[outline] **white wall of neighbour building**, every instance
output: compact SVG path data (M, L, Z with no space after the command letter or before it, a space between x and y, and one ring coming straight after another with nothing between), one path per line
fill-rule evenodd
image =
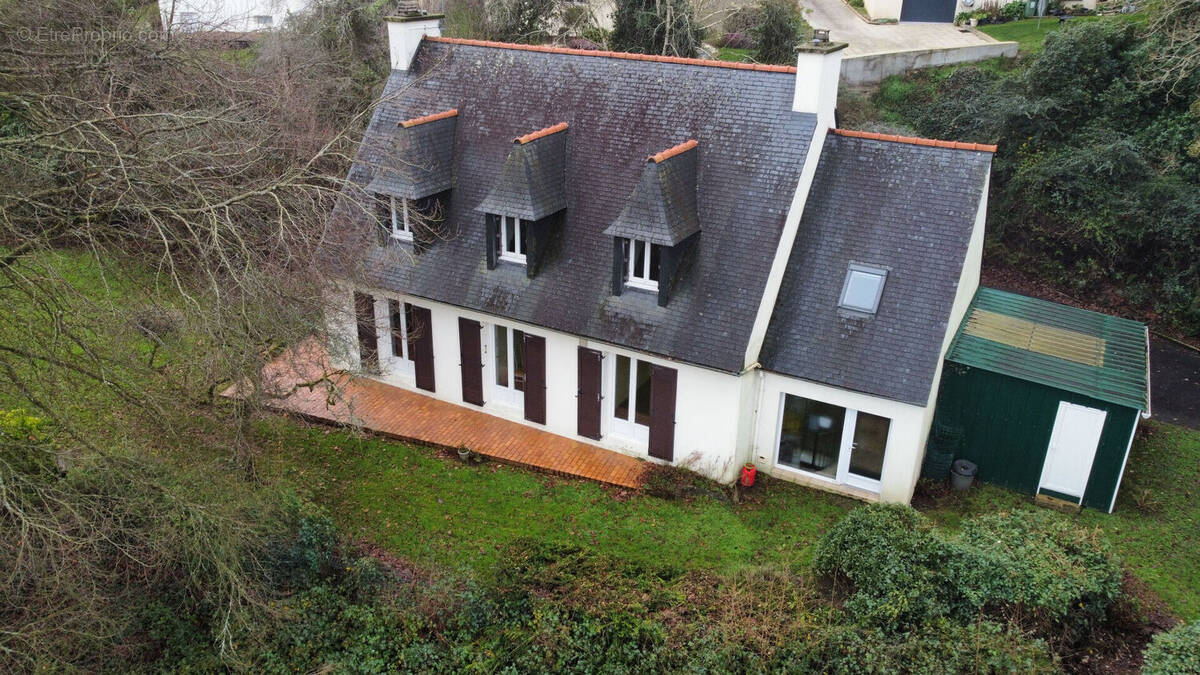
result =
M194 31L246 32L272 29L281 26L289 13L298 13L306 8L308 0L159 0L159 8L164 27L170 26L173 30Z

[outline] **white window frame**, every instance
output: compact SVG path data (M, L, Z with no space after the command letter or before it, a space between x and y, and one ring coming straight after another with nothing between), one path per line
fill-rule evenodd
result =
M659 282L650 278L651 262L653 255L653 247L659 246L645 240L630 238L626 238L626 253L627 259L625 267L625 286L642 290L659 291ZM636 249L639 243L646 247L641 270L635 269L637 260ZM659 258L661 266L661 248L660 246Z
M864 316L872 316L877 313L882 293L887 279L888 272L885 268L854 263L849 263L839 299L839 309L848 312ZM846 297L851 285L851 281L855 274L871 275L879 278L879 282L870 307L848 304Z
M636 423L637 395L637 368L640 361L652 367L652 363L633 355L610 352L603 355L608 363L605 369L605 393L602 398L605 412L602 418L608 420L610 433L623 438L641 443L648 443L649 435L649 426ZM617 357L624 357L630 359L629 378L629 402L628 407L630 419L623 419L617 416L615 411L616 395Z
M499 245L498 256L501 260L523 264L527 264L527 259L523 235L525 224L520 218L513 216L505 216L501 215L499 229ZM508 251L508 231L510 219L512 222L514 235L513 240L515 251Z
M375 307L378 353L381 373L384 377L391 376L399 376L403 378L415 378L415 362L408 357L408 351L410 347L408 338L409 330L405 313L405 306L409 304L403 296L385 296L376 294L375 299ZM392 331L390 301L399 302L402 332L401 353L395 354L392 339Z
M881 481L855 474L850 471L851 454L855 450L854 435L856 431L858 415L860 411L849 407L812 398L806 395L781 392L779 398L775 435L774 468L833 484L840 484L876 493L881 492ZM833 478L818 473L792 467L780 461L783 422L786 399L788 395L835 405L845 410L836 472ZM887 454L887 447L891 445L893 419L883 415L876 415L889 420L888 438L885 447L885 462Z
M488 333L487 343L490 347L491 354L485 360L488 366L486 375L493 388L492 400L512 408L524 410L524 392L515 388L516 380L514 371L515 357L515 332L519 331L525 333L524 329L504 324L495 323L485 326ZM506 349L507 386L497 383L498 367L496 357L498 350L496 342L496 329L501 329L507 332Z
M413 236L409 200L406 198L398 198L390 195L391 236L395 239L403 241L413 241Z

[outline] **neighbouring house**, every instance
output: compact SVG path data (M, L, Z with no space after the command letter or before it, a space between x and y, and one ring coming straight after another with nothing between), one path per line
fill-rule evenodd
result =
M373 203L373 214L344 201L333 214L339 231L371 235L360 260L340 260L343 280L329 298L330 354L336 364L391 384L621 453L689 468L728 483L746 461L773 476L869 500L909 502L923 464L947 354L977 297L992 146L871 134L835 128L841 44L803 45L794 68L442 38L436 15L389 18L392 72L348 179Z
M164 29L193 32L205 31L235 33L248 33L279 28L290 13L296 13L306 8L307 0L159 0L159 9Z
M958 13L971 11L979 8L980 0L864 0L864 6L871 19L897 19L903 22L930 22L947 23L952 22Z

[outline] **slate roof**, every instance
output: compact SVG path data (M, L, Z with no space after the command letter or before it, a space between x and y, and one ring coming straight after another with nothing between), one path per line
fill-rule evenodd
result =
M700 222L697 210L697 196L696 173L699 153L695 139L648 158L639 181L617 219L604 233L610 236L641 239L664 246L674 246L700 230Z
M514 139L512 148L490 190L482 202L474 209L479 212L513 216L528 220L539 220L567 207L567 195L565 181L566 173L567 123L558 124Z
M411 199L418 199L442 192L452 186L452 162L457 111L453 109L443 112L400 122L387 129L379 129L374 143L365 147L364 159L372 165L373 177L367 188L367 192Z
M927 404L981 196L990 168L991 152L915 143L903 138L897 142L830 134L827 138L760 356L764 369L920 406ZM889 270L877 313L871 318L853 318L838 314L839 298L850 262L879 267Z
M392 248L370 247L364 262L371 282L384 288L730 372L739 372L773 257L814 130L815 115L791 112L796 76L784 67L731 68L646 58L620 58L424 39L411 71L393 71L367 133L363 153L379 145L400 120L452 108L459 110L453 159L454 184L447 208L444 236L414 257ZM643 173L646 156L690 139L697 139L697 211L702 232L692 266L674 286L668 307L658 307L656 294L632 291L613 297L611 287L613 245L603 231L616 220ZM485 216L475 210L495 184L518 135L565 121L570 131L556 135L565 145L565 215L556 252L530 280L522 267L502 262L494 271L486 268ZM371 168L361 163L352 168L349 179L365 187L374 178ZM365 228L366 215L341 213L365 221L344 226Z

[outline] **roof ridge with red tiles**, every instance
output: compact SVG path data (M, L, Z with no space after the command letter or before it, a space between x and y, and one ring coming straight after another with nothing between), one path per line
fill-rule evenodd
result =
M525 144L543 137L568 129L568 122L560 122L556 124L521 136L514 139L514 143Z
M457 116L458 112L457 108L453 108L448 110L419 117L399 122L399 127L408 128L422 124L452 117Z
M650 156L646 159L651 162L660 163L670 158L696 147L698 144L695 139L690 139L677 145Z
M904 143L924 146L957 149L982 151L994 153L998 150L996 145L940 140L861 131L836 128L832 130L835 134L848 137Z
M796 67L790 66L731 62L723 61L622 52L577 49L545 45L533 45L460 38L425 36L425 40L443 43L559 54L601 57L689 65L796 74Z

